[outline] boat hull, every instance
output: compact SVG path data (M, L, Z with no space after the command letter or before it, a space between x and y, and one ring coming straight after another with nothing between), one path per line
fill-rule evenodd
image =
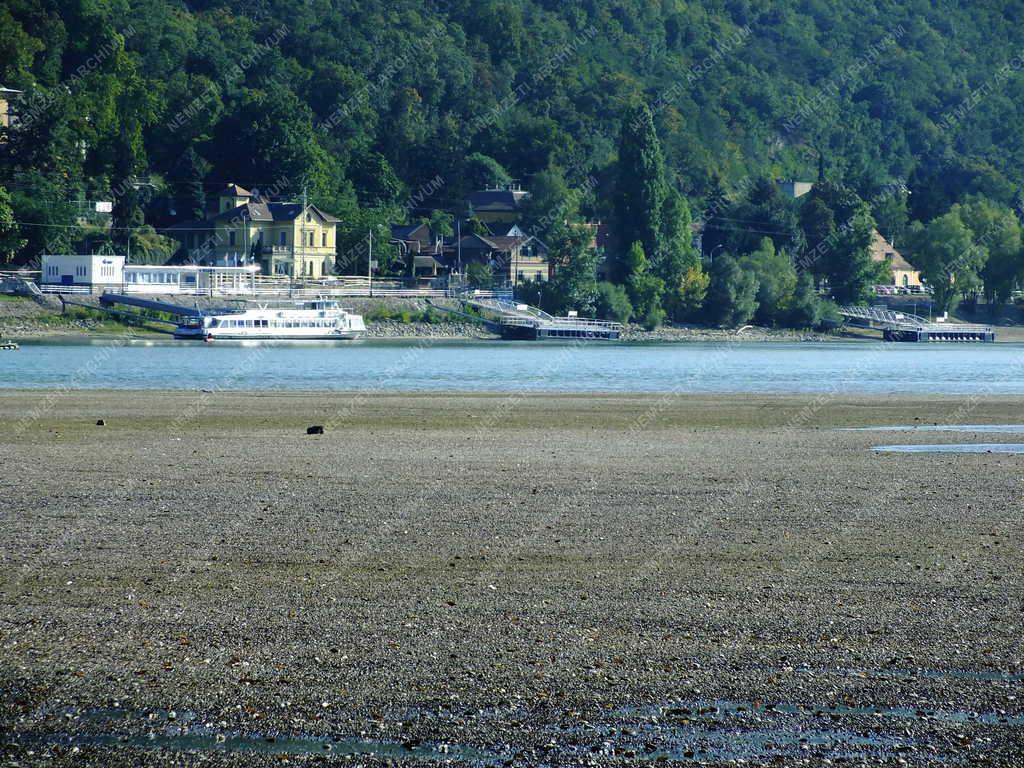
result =
M226 332L217 333L214 329L179 329L174 334L174 339L185 340L212 341L217 340L243 340L247 341L258 340L280 340L289 341L312 340L331 340L342 341L359 339L364 335L364 331L347 331L310 334L292 334L272 333L264 334L246 333L242 334Z
M619 339L620 332L615 329L556 328L538 327L515 325L502 325L501 330L501 337L508 340L545 340L550 339L584 341L610 341Z

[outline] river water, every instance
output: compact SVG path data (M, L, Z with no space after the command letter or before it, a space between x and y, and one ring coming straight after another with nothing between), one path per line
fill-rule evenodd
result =
M674 392L1002 394L1024 394L1024 344L906 344L874 342L800 343L706 343L662 344L471 341L424 341L363 341L343 343L261 343L141 341L43 342L25 343L19 351L0 351L0 388L50 388L429 391Z

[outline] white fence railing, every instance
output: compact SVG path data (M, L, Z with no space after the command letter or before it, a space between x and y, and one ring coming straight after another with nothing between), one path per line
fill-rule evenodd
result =
M223 297L281 298L313 298L324 296L340 298L376 297L409 298L460 298L468 300L509 301L513 294L507 290L473 290L402 286L400 282L387 281L371 282L364 278L346 278L337 280L292 282L285 278L259 278L244 284L216 284L208 286L182 285L171 283L129 283L110 285L79 285L45 284L39 286L42 292L52 294L98 294L108 291L134 295L169 295Z
M77 285L61 285L57 284L53 285L48 284L44 284L39 286L41 293L60 294L90 294L93 292L91 286Z

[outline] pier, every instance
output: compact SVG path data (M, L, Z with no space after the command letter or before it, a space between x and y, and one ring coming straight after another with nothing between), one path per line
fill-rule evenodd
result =
M503 338L510 339L533 340L560 338L569 339L610 340L618 339L623 326L618 322L577 317L573 316L561 317L554 316L536 307L500 298L473 298L463 301L468 305L493 316L498 331Z
M838 311L844 320L855 326L881 330L886 341L919 342L995 342L995 333L991 326L959 323L935 323L916 315L882 307L844 306Z

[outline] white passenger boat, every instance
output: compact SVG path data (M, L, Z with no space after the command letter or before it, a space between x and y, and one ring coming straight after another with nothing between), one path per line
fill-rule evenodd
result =
M192 318L178 325L174 334L175 338L209 340L222 339L254 339L307 340L330 339L339 340L360 338L366 331L363 317L349 312L341 307L337 301L321 297L315 300L299 302L292 308L260 306L256 308Z

